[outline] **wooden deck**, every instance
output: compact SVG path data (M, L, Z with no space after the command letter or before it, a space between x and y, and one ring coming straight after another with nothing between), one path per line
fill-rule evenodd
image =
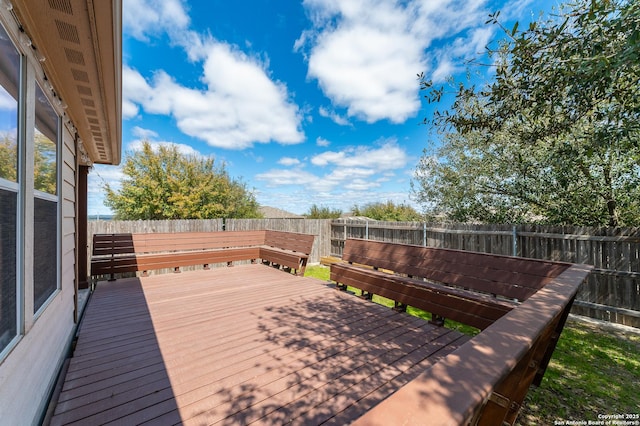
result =
M324 281L296 276L262 265L243 265L234 267L154 276L100 283L90 301L82 323L77 344L51 424L121 424L197 425L266 424L348 424L415 377L431 364L469 340L466 336L335 290Z

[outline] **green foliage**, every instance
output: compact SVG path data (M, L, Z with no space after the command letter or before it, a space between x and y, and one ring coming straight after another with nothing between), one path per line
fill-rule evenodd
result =
M35 137L34 156L34 189L56 195L57 181L56 144L40 133L36 133ZM17 158L17 146L14 135L6 134L0 140L0 178L13 182L17 182L17 167L18 163Z
M40 191L46 192L50 194L56 194L57 180L56 144L43 134L36 132L35 138L34 159L34 188Z
M106 196L105 204L113 209L118 219L123 220L152 219L199 219L222 218L251 218L260 217L257 203L254 196L241 181L231 180L224 166L216 167L212 158L200 158L179 153L176 146L160 146L156 152L148 142L144 142L141 151L128 154L122 171L126 175L118 192L105 184Z
M420 221L424 218L414 208L406 204L396 204L389 200L390 201L384 202L369 203L360 208L357 204L352 209L353 216L364 216L372 219L384 221Z
M304 216L309 219L333 219L341 217L343 212L339 209L331 209L326 206L318 206L315 204L313 204L308 211Z
M17 182L17 147L14 135L6 134L0 140L0 177L9 181Z
M531 222L599 226L638 225L640 221L640 82L640 3L623 1L580 1L562 8L559 17L532 23L525 30L503 28L506 38L497 48L487 50L496 67L495 80L483 87L459 85L451 109L435 114L432 122L441 139L442 145L427 147L417 168L417 177L413 187L414 193L433 215L444 215L455 221L510 222ZM439 102L445 90L423 79L422 86L431 102ZM497 13L490 17L489 22L500 25Z

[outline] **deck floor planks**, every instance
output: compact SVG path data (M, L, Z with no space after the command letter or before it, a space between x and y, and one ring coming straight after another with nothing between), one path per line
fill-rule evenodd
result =
M366 348L361 345L350 345L346 344L336 351L332 346L328 348L329 353L319 352L317 347L311 347L311 356L308 362L288 364L258 378L254 379L239 392L232 389L230 394L224 396L224 403L215 407L215 409L197 416L196 423L200 423L206 415L206 423L212 423L225 417L227 412L246 411L250 406L253 412L259 406L263 406L266 402L270 403L282 396L282 392L304 395L305 383L309 384L309 379L316 378L314 386L318 386L323 380L319 375L335 374L343 369L351 363L357 362L359 356L375 357L375 353L366 353ZM400 328L387 324L384 329L379 328L380 331L385 331L386 337L392 339L403 332ZM246 423L246 419L242 419L237 423ZM211 405L211 401L207 399L206 404ZM299 351L308 348L298 348ZM327 374L328 366L330 373ZM187 415L184 420L188 420Z
M355 387L378 372L388 369L404 352L420 348L422 344L408 345L392 349L377 345L375 350L364 353L362 358L348 354L334 366L330 374L319 371L311 371L311 375L292 387L290 382L278 393L243 411L224 421L240 424L249 424L262 420L270 424L284 424L300 416L310 409L344 392L350 388ZM396 337L396 342L401 342L406 339L416 337L410 333L406 333L402 336Z
M331 357L351 347L348 343L338 341L328 336L315 335L314 338L295 342L287 348L286 346L271 353L266 353L261 356L250 359L249 369L230 374L226 369L222 371L222 378L210 377L205 387L196 388L187 394L183 395L183 401L191 403L181 409L186 419L199 412L198 406L203 400L206 406L211 406L213 395L230 386L237 386L252 378L252 387L275 380L291 372ZM274 358L283 366L276 370L269 365ZM314 344L312 353L305 353L302 349ZM223 395L221 402L230 400L229 396ZM371 327L383 325L374 323ZM268 362L263 362L260 358L264 359ZM283 349L286 353L280 354ZM237 363L234 367L238 367Z
M263 265L243 265L235 267L152 276L100 284L90 301L79 334L79 339L51 424L105 424L112 422L123 424L247 424L251 422L270 424L292 421L299 424L319 423L327 420L336 424L354 419L416 376L437 357L449 352L467 339L458 332L432 326L424 321L336 291L320 281L291 275Z

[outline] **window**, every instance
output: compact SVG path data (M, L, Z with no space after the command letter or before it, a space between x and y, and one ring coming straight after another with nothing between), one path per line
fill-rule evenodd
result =
M4 28L0 25L0 207L0 354L18 334L18 249L17 245L18 241L19 194L20 194L18 159L18 132L20 72L21 56L10 40Z
M39 85L36 84L34 148L34 274L34 312L38 311L58 287L58 251L58 169L57 165L60 119Z

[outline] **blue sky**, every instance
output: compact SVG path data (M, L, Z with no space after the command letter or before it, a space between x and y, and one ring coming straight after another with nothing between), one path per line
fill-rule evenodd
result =
M224 162L230 175L243 181L253 190L259 203L303 214L314 204L347 211L355 204L392 200L397 203L410 203L410 182L430 131L421 121L434 111L421 97L417 76L421 71L437 82L464 75L464 61L483 51L486 44L500 35L496 26L484 25L489 13L500 10L504 22L529 21L550 8L550 2L461 0L255 0L240 2L224 0L123 0L123 154L135 151L145 139L156 145L174 143L182 152L215 158L216 162ZM89 215L111 213L103 204L103 182L117 188L122 175L120 167L96 165L89 176Z

